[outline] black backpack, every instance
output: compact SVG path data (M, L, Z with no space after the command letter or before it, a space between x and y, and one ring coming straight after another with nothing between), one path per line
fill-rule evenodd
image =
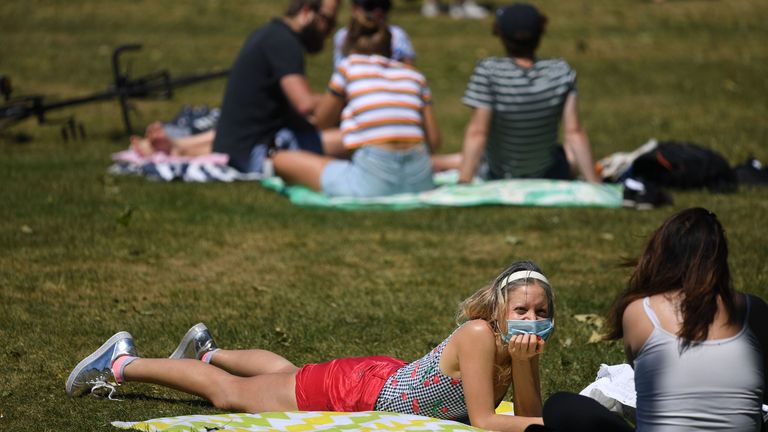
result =
M721 154L692 143L672 141L663 141L658 144L657 148L638 157L632 164L632 176L661 186L681 189L706 188L713 192L734 192L738 186L736 174Z

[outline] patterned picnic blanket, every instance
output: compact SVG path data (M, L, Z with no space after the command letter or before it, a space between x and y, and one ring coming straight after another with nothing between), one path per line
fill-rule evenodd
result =
M286 195L291 202L300 206L334 208L351 210L364 209L392 209L397 210L441 206L457 207L462 206L501 205L559 207L594 207L617 208L621 207L623 198L623 185L607 184L594 184L578 181L563 181L539 179L516 179L489 181L477 181L472 184L456 184L456 172L437 173L434 178L439 186L435 189L420 193L409 193L373 198L331 197L300 186L287 186L279 177L270 177L260 181L263 186Z
M482 430L458 422L436 419L422 416L370 411L366 412L350 413L322 412L313 411L309 412L279 412L248 414L194 415L153 419L136 422L113 421L112 425L121 429L130 429L148 432L175 432L188 431L203 432L220 430L241 432L264 431L308 432L313 431L376 431L380 430L393 431L480 431ZM513 415L513 405L509 402L503 402L496 411L501 414Z
M113 164L108 168L108 173L115 175L138 175L152 180L169 182L174 181L193 182L197 183L214 182L252 181L261 179L262 174L244 174L228 165L229 155L218 153L212 153L204 156L192 157L171 156L163 153L156 153L149 156L142 156L131 149L112 154Z
M578 181L562 181L538 179L518 179L487 181L478 180L471 184L457 184L458 171L435 173L436 189L420 193L407 193L373 198L331 197L301 186L287 186L280 177L262 178L262 174L244 174L227 165L228 155L216 153L193 158L173 156L158 153L147 157L140 156L131 149L111 155L114 162L107 172L118 175L133 174L160 181L209 182L227 182L260 180L263 186L287 196L292 203L300 206L334 208L351 210L358 209L388 209L397 210L441 206L457 207L462 206L503 205L561 207L596 207L621 208L623 191L622 185L604 184L597 185Z

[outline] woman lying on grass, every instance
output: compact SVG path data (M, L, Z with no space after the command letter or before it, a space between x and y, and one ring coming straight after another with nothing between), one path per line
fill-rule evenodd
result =
M542 410L538 360L553 329L554 307L552 290L547 279L533 262L521 261L504 270L493 282L462 302L459 314L464 323L436 347L420 359L411 363L385 356L346 358L298 367L278 354L264 350L230 350L218 349L205 325L199 324L190 329L169 359L139 358L132 337L128 332L117 333L73 369L66 383L66 392L71 396L78 396L101 387L133 381L157 384L205 398L221 409L246 412L291 411L384 411L469 421L473 426L500 431L522 431L532 424L540 424ZM511 387L514 396L515 416L495 415L495 408Z

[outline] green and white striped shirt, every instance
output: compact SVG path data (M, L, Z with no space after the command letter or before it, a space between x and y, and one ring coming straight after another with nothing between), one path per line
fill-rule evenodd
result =
M559 126L566 98L569 93L576 91L576 73L563 59L536 60L533 66L527 69L519 66L509 57L489 57L478 62L470 79L462 101L472 108L488 108L492 110L492 119L486 145L486 156L491 178L520 178L541 177L552 164L558 141Z

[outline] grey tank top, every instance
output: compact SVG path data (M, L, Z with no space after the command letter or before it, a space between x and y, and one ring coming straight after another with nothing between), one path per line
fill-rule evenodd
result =
M643 301L644 310L654 327L651 335L639 351L634 363L637 398L637 431L759 431L761 427L761 410L764 387L762 351L759 342L746 323L749 312L749 296L746 296L747 309L741 331L732 337L701 342L680 353L678 337L662 328L658 318L651 308L647 296Z

